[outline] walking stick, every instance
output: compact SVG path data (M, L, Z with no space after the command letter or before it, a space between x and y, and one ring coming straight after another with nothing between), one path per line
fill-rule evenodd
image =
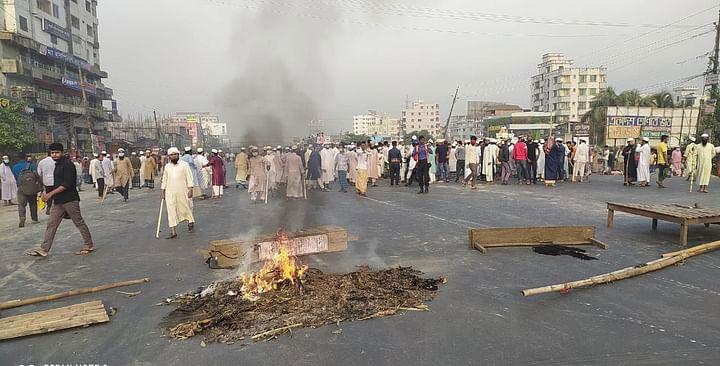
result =
M163 198L161 201L161 203L158 218L156 230L156 239L159 239L160 228L162 215L163 208L165 199Z
M265 195L265 202L263 203L267 204L268 203L269 187L269 171L270 169L269 164L266 169L267 170L266 174L266 178Z
M108 185L105 185L104 188L103 197L102 195L101 205L103 204L107 196L108 190Z
M306 174L303 174L303 192L304 200L307 200L307 183Z

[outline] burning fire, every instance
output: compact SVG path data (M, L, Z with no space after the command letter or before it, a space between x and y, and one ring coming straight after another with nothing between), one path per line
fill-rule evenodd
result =
M259 270L249 275L243 273L239 276L243 284L241 290L245 298L252 301L256 301L260 294L276 289L287 280L292 284L300 285L308 266L302 264L295 256L291 254L288 248L289 237L280 229L274 239L279 245L279 252L273 256L272 260L267 260Z

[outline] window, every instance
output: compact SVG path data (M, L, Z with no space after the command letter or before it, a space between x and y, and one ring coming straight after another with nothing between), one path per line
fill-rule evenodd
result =
M94 36L93 27L93 26L88 24L87 27L87 35L90 36Z
M579 82L582 83L586 83L586 81L587 75L580 75L579 78Z
M73 3L77 4L77 0L72 0Z
M52 15L57 18L60 18L60 14L59 7L58 5L53 3L52 6Z
M74 16L71 15L71 24L73 28L80 29L80 21L78 17Z
M585 96L587 92L587 89L585 88L580 88L579 91L579 96Z
M24 31L28 31L28 21L25 17L21 16L19 16L20 25L20 29Z
M50 0L36 0L37 7L41 10L48 14L51 14L52 10L51 4Z
M597 82L597 75L590 75L590 82Z
M92 7L91 2L86 0L85 4L86 8L86 11L91 12Z
M590 88L592 89L589 89L589 92L591 96L593 96L597 95L597 93L598 89L594 88Z
M55 45L57 45L58 41L56 36L52 34L50 35L51 41L51 43Z

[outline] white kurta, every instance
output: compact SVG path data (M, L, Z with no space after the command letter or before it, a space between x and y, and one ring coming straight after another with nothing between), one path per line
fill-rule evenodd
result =
M105 174L104 180L105 178L105 185L109 187L114 187L114 181L112 173L114 166L113 161L108 158L104 158L101 163Z
M198 171L198 177L199 183L201 190L206 190L210 186L211 168L209 167L205 167L209 162L207 158L203 154L199 154L195 156L195 164Z
M104 178L102 177L97 176L95 166L100 163L99 160L95 159L94 159L90 161L89 171L91 175L93 184L96 184L98 178Z
M697 175L698 185L705 186L709 184L711 174L712 166L712 160L716 154L714 145L710 143L705 144L707 145L698 144L696 148L697 150ZM3 186L3 193L4 191L4 184Z
M16 180L14 176L10 167L3 163L0 166L0 179L2 182L2 194L1 198L6 201L13 200L17 198L17 185Z
M484 148L483 157L483 171L486 175L486 181L490 182L494 181L495 166L499 149L497 145L493 144L490 144Z
M648 143L639 146L636 148L636 152L639 153L639 159L637 169L637 178L638 182L650 182L650 164L652 156L651 155L651 149Z
M324 184L332 183L335 179L334 174L335 154L334 150L326 148L320 151L322 171L322 180Z
M139 157L141 164L139 172L139 178L142 186L143 183L144 185L145 178L144 174L146 162L147 157L143 155Z
M537 173L537 177L544 179L545 161L545 154L544 149L542 145L541 146L540 144L537 165L538 163Z
M195 222L192 211L192 200L187 197L188 190L193 188L193 175L190 167L186 162L179 160L177 164L169 163L165 165L162 177L161 187L165 192L165 199L167 210L169 227L175 227L180 222L186 220L191 223Z

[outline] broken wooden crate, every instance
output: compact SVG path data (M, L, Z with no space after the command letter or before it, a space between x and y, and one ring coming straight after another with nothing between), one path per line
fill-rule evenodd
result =
M469 230L469 245L471 249L476 249L486 254L488 248L497 247L513 247L547 245L593 245L607 250L607 244L595 239L595 227L591 226L562 226L560 227L524 227L502 228L473 229Z
M59 330L101 323L109 321L109 318L101 301L92 301L48 310L24 314L0 319L0 340L8 339L43 333L47 333Z
M246 240L238 239L227 239L211 241L207 251L204 255L206 259L212 256L217 262L217 266L221 268L234 268L245 262L250 263L269 260L279 251L280 243L276 241L276 234L264 234ZM345 229L335 226L322 226L314 228L304 229L298 231L287 233L288 240L287 247L292 255L301 256L312 254L343 251L347 249L348 235ZM244 257L250 254L250 258Z

